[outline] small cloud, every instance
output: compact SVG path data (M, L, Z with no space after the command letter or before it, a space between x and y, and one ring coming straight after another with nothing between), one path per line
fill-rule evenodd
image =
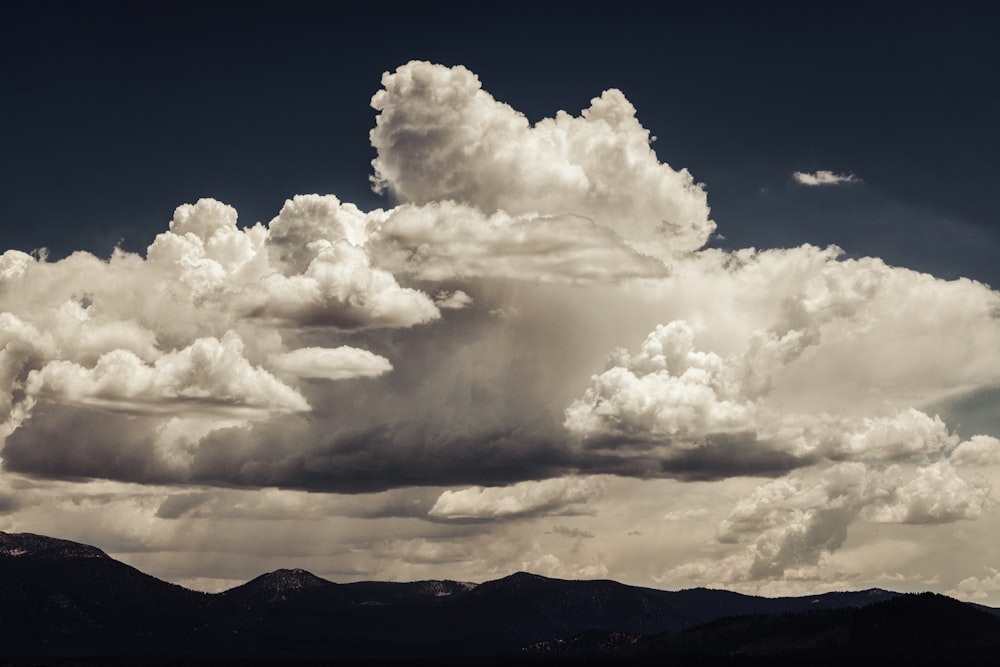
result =
M669 512L663 516L663 520L670 522L682 521L704 517L709 513L707 509L702 508L700 509L678 510Z
M820 170L813 173L808 173L796 171L792 176L795 181L800 184L812 187L828 185L835 185L855 183L861 183L860 179L853 174L839 174L826 170Z
M581 513L589 501L603 493L606 486L606 480L598 476L577 477L569 476L536 481L527 481L504 487L487 487L475 486L456 491L446 490L441 494L428 514L432 518L450 520L492 520L547 515L564 515Z
M488 313L489 316L497 319L504 320L514 319L520 316L520 312L516 307L510 306L503 306L490 310Z
M554 534L581 539L585 539L594 538L594 534L588 531L579 528L575 528L559 525L555 525L551 530L546 532L546 534Z
M270 362L272 366L282 372L299 377L336 380L365 377L377 377L393 369L391 363L385 358L362 349L345 346L335 348L308 347L272 356Z
M977 435L959 444L951 455L951 461L956 465L979 466L1000 465L1000 439L986 435Z
M452 292L442 290L435 295L434 302L439 309L462 309L469 306L473 303L473 298L463 291L459 290Z
M947 591L944 594L964 600L977 600L989 597L989 594L1000 590L1000 571L993 568L988 568L990 572L990 576L977 577L969 577L960 581L955 588Z

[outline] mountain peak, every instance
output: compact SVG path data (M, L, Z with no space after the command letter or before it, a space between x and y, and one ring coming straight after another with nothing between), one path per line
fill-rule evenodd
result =
M260 576L256 581L261 584L279 591L294 590L318 587L332 583L308 571L300 568L282 568Z
M59 560L81 558L109 558L102 550L92 546L66 540L29 533L8 533L0 531L0 557L23 558L37 560Z
M315 578L316 579L321 579L307 570L300 568L280 568L264 575L265 576L291 577L305 579Z
M468 592L479 585L471 582L461 582L449 580L426 580L413 583L422 594L435 597L449 597Z
M268 600L273 601L285 599L287 594L336 585L303 569L298 568L288 569L283 568L261 575L242 585L230 590L229 593L239 595L255 597L262 596Z
M518 571L500 579L497 581L518 582L535 582L552 580L549 578L544 576L523 571Z

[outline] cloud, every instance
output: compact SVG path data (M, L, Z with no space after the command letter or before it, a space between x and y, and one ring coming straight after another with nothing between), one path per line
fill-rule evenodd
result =
M432 281L478 278L503 278L563 282L613 281L627 278L664 276L668 271L662 262L637 252L626 244L612 231L587 218L572 214L512 216L501 210L488 216L474 207L447 201L416 206L405 205L392 210L385 219L373 227L370 243L379 263L395 272L407 274L421 280Z
M455 491L448 490L443 492L428 513L429 517L451 520L489 520L519 518L529 516L578 513L586 508L586 503L601 494L607 483L599 476L567 477L531 482L522 482L508 487L472 487Z
M981 515L990 493L990 486L981 479L966 480L960 477L948 461L939 461L916 469L908 480L900 467L874 468L858 462L837 464L819 473L818 478L795 475L762 484L749 495L741 499L718 526L717 539L722 544L740 545L740 550L719 559L694 561L676 568L669 576L707 581L734 582L779 579L818 565L823 557L841 548L847 539L849 526L859 520L882 523L931 524L976 519Z
M709 510L702 508L697 509L677 510L666 513L663 517L663 520L668 522L685 521L693 519L697 519L709 515Z
M272 356L269 360L270 366L283 373L304 378L317 378L333 380L366 377L377 377L392 370L392 364L385 358L364 350L347 346L342 346L337 348L320 348L316 347L302 348L293 351Z
M839 248L701 249L713 228L703 187L658 159L632 105L617 91L606 91L577 116L561 112L534 125L488 94L469 70L414 62L386 74L375 98L375 181L404 203L386 210L365 211L332 195L300 195L286 201L271 222L240 228L235 208L209 198L181 206L143 255L117 251L106 261L82 252L53 262L12 250L0 256L0 407L3 411L4 466L25 473L354 492L412 486L500 486L577 474L716 481L747 475L777 477L798 469L844 462L925 464L954 450L954 465L979 459L980 440L959 444L942 401L995 384L1000 374L1000 297L986 286L967 280L945 281L869 258L845 259ZM241 352L198 365L193 351L227 347L227 335L241 340Z
M613 352L609 370L592 378L592 385L583 396L567 408L565 426L571 431L585 436L605 432L618 433L626 437L631 434L668 438L673 436L699 438L711 433L741 432L751 426L755 418L753 405L742 397L738 389L726 376L724 359L713 353L704 353L694 349L694 332L686 321L675 321L656 328L642 344L639 353L630 356L624 348Z
M705 193L686 170L676 171L659 161L650 147L650 135L635 118L635 110L619 90L606 91L577 117L561 112L532 126L522 114L483 91L478 77L463 66L449 68L415 60L382 77L382 88L372 99L372 106L379 112L369 138L379 154L373 162L375 187L417 205L447 200L476 207L488 216L501 210L511 215L557 216L570 213L586 217L610 229L640 251L660 257L701 248L716 226L710 219Z
M279 213L268 225L268 256L275 265L287 267L286 274L300 274L306 270L314 256L310 245L316 241L324 241L333 244L344 239L354 246L362 246L367 238L368 215L352 203L340 201L335 195L297 195L284 203Z
M314 354L312 371L288 372L306 353L290 356L285 338L296 339L300 327L348 329L412 326L441 317L428 294L399 285L390 272L373 267L364 247L366 217L358 209L331 196L310 195L293 198L270 224L239 229L234 208L209 198L177 207L168 229L156 237L143 256L116 250L107 261L81 251L55 262L11 250L0 255L0 297L4 312L0 320L0 405L7 434L26 423L38 399L138 414L239 416L254 419L310 409L299 388L282 383L260 367L273 358L289 376L304 377L319 370L341 379L354 375L370 377L386 371L387 360L362 350L338 352L342 368L331 368L332 356Z
M971 600L982 600L989 597L990 593L994 593L1000 590L1000 570L989 568L991 575L980 577L968 577L961 580L954 589L948 590L945 594L962 599Z
M474 299L462 290L457 290L450 292L442 290L435 295L435 304L439 309L452 310L457 310L465 308L469 306L473 303Z
M440 317L440 313L427 295L414 289L401 287L390 272L372 267L365 250L345 240L333 242L318 239L307 246L313 257L303 273L291 276L273 273L246 288L237 304L243 317L270 319L287 326L327 326L345 329L368 327L405 327L428 322Z
M70 455L41 421L27 421L6 445L6 465L22 472L126 476L154 470L186 483L256 485L357 492L411 485L502 484L575 472L712 481L746 474L774 477L824 460L919 461L955 446L953 438L929 406L941 399L993 381L1000 372L993 350L999 338L996 293L973 281L944 281L870 260L840 260L836 249L805 247L776 251L708 252L674 264L675 275L647 283L500 285L486 281L472 283L477 305L424 327L391 331L277 327L259 319L236 319L248 364L274 370L267 360L297 347L333 348L344 342L391 360L393 373L371 378L363 393L345 383L302 383L293 376L279 376L314 408L308 421L275 416L243 428L219 428L180 448L193 458L166 466L156 445L160 424L135 421L128 429L149 428L118 444L133 464L105 468ZM85 412L73 416L74 447L112 457L113 447L91 441L104 431L90 428ZM14 382L45 362L46 351L18 353ZM199 306L200 327L234 324L232 313ZM662 401L642 383L680 390L688 403ZM603 372L599 360L617 345L638 343L638 350L612 354ZM657 335L656 321L665 311L690 318L664 324ZM727 401L745 421L727 422L719 417ZM579 408L577 425L566 431L567 408ZM149 320L182 340L190 332ZM108 307L97 290L87 312ZM967 332L964 347L951 344L956 328ZM597 411L599 388L610 392ZM19 340L45 340L27 331ZM619 385L610 382L616 373L628 381ZM925 359L917 373L911 359ZM137 463L143 446L149 460ZM489 317L493 310L512 316Z
M958 445L943 419L916 406L932 406L973 386L989 386L999 371L986 340L1000 340L997 293L969 280L947 281L889 266L875 259L838 260L839 249L804 247L774 251L740 251L726 256L705 250L698 258L674 264L676 278L659 283L669 290L674 313L688 312L692 320L676 320L656 326L633 353L621 347L611 351L603 371L592 376L586 389L566 406L563 423L585 450L613 458L643 460L647 475L659 463L664 473L681 473L687 478L711 478L740 473L733 461L751 461L755 455L765 456L769 464L744 467L743 472L780 471L813 464L819 460L920 460ZM957 351L949 342L957 325L967 332L976 352ZM931 358L929 363L914 365L914 358Z
M998 589L989 563L1000 445L995 433L979 434L953 405L971 395L984 415L1000 378L1000 293L972 280L944 280L869 258L847 258L837 246L728 250L703 247L714 230L703 186L657 157L631 103L616 89L599 94L578 114L559 112L535 124L488 94L469 70L412 62L385 76L376 98L374 184L399 202L368 212L331 194L295 195L268 222L241 227L235 209L211 198L182 205L144 253L74 254L57 261L12 250L0 254L0 529L53 533L110 547L129 562L176 581L219 582L289 565L347 579L489 578L522 568L557 576L726 585L760 593L807 592L886 581L913 587L947 559L941 579L967 597ZM800 184L860 183L852 176L820 172L795 177Z
M290 325L327 326L342 328L410 326L436 319L440 314L426 294L400 286L391 274L373 266L364 246L366 217L354 204L343 204L333 195L299 195L288 201L266 228L259 224L241 231L236 228L236 210L210 198L177 208L168 233L160 234L148 250L148 262L178 271L181 282L189 286L195 299L221 301L218 305L242 318L272 318Z
M206 488L200 490L170 493L161 502L155 512L156 517L165 519L246 520L276 522L288 520L319 520L330 517L346 517L372 519L398 517L424 517L439 493L433 489L408 489L369 494L346 495L334 494L320 494L273 488L251 490Z
M217 414L260 419L276 413L307 411L310 407L299 393L259 367L252 367L243 356L243 341L232 331L220 339L202 337L183 349L165 354L149 365L129 350L119 349L103 354L92 369L67 361L53 361L27 375L26 388L27 395L62 403L137 414Z
M549 577L567 579L578 579L587 580L608 578L609 572L607 565L599 560L591 563L565 562L554 554L548 553L533 560L521 562L521 568L526 571Z
M754 332L746 352L725 357L695 349L693 329L686 321L676 321L660 326L646 338L635 356L620 348L611 354L608 370L592 377L591 386L566 409L565 427L582 438L590 449L628 445L659 451L665 470L692 473L700 466L721 471L720 459L743 460L745 473L755 469L754 456L788 454L792 467L809 464L818 457L887 460L920 459L956 443L941 420L911 408L889 416L857 420L829 415L781 414L766 404L772 376L802 353L815 337L793 329L780 338L772 333ZM771 459L780 468L778 458Z
M959 444L952 453L950 459L955 465L972 466L981 466L1000 465L1000 439L985 435L977 435Z
M268 233L260 223L251 228L241 230L236 227L237 213L232 207L212 199L202 199L195 203L178 206L170 223L170 231L158 235L147 250L147 259L150 264L169 274L190 290L186 297L196 300L213 300L223 296L224 290L235 288L259 278L268 271L263 251Z
M938 416L932 417L911 407L892 416L873 418L864 418L861 428L848 436L834 451L838 454L879 460L892 461L923 458L931 454L941 451L954 444L957 438L949 433L945 424Z
M397 558L406 564L426 565L431 564L436 565L452 563L460 563L469 559L470 554L467 546L459 543L417 538L413 539L402 539L388 540L376 548L386 556L391 554L393 558Z
M417 325L440 316L427 294L400 286L388 272L372 267L361 241L360 221L344 222L345 210L357 216L356 208L341 204L335 197L311 195L293 198L270 224L237 229L235 209L210 198L178 207L168 231L158 235L147 250L146 258L117 250L107 262L82 252L53 263L8 254L5 305L22 318L52 320L68 302L84 302L88 325L129 324L151 330L160 344L178 345L204 334L220 336L228 329L255 324L252 318L269 317L349 328ZM80 319L80 313L65 313L61 320Z
M982 478L965 479L959 476L949 461L938 462L918 469L914 478L903 484L893 488L890 499L870 509L871 520L887 523L929 524L950 522L963 519L969 520L978 518L983 512L991 490L989 484Z
M547 534L554 534L579 539L590 539L594 538L594 534L588 531L582 529L563 526L559 525L554 525L550 531L547 531Z
M853 174L839 174L826 170L820 170L813 173L806 173L797 171L793 173L793 180L800 184L812 187L831 185L850 184L862 182Z

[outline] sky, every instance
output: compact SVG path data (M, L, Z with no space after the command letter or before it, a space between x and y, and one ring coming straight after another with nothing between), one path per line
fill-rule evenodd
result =
M323 3L36 3L4 8L0 133L0 531L39 533L86 542L155 576L201 590L221 590L278 567L302 567L334 581L449 579L481 582L521 570L562 578L604 578L667 589L709 586L771 596L851 589L931 590L1000 607L1000 292L1000 216L996 71L1000 57L983 4L917 4L900 13L851 4L669 5L652 12L628 1L597 14L568 3L508 3L484 16L459 3L384 4L346 9Z

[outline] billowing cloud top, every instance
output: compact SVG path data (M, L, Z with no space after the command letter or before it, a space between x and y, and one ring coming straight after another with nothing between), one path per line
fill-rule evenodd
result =
M702 247L716 226L711 222L705 193L686 170L676 171L659 161L650 147L650 133L636 120L635 109L619 90L607 90L576 118L564 112L531 126L523 115L484 91L477 76L462 66L447 68L424 62L412 62L382 77L383 88L372 98L372 106L380 112L370 138L379 155L373 162L376 187L415 205L447 200L476 207L488 216L500 210L512 215L555 216L569 214L584 216L620 235L631 247L661 258Z
M282 498L318 517L324 503L289 491L377 492L382 513L456 532L557 514L574 521L622 499L621 479L729 483L728 508L666 504L649 511L663 525L717 519L712 554L665 566L655 576L702 583L749 582L808 576L844 547L849 525L937 526L982 519L993 503L990 479L974 472L1000 468L1000 433L961 433L955 399L988 395L1000 382L1000 294L971 280L946 281L869 258L845 259L837 247L725 251L702 248L713 230L704 188L687 173L660 162L633 107L619 90L606 90L576 117L563 111L536 124L490 95L468 69L413 61L386 75L373 99L374 186L400 200L393 208L364 211L331 195L296 195L268 223L239 228L234 208L209 198L181 206L143 255L117 250L106 260L81 252L56 261L11 250L0 255L0 413L4 475L200 486L200 491L155 502L160 521L234 513L239 489L271 488L279 514ZM550 573L608 574L604 561L567 562L534 546L522 562ZM423 541L381 547L417 562L466 558L464 547L444 546ZM805 186L854 182L856 178L822 171L794 176ZM0 477L0 511L25 504ZM600 535L579 526L560 526L548 539ZM360 502L337 501L331 512L359 512Z

